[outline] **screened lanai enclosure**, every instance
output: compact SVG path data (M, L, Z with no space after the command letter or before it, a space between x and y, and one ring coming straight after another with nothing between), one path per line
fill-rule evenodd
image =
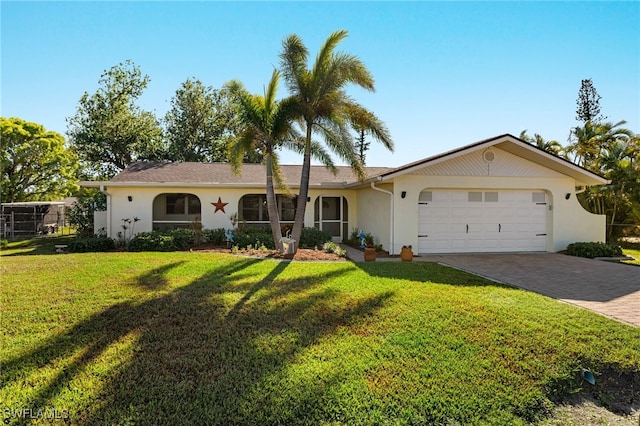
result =
M18 238L55 233L65 225L65 202L61 201L59 202L32 202L2 203L0 209L0 234L2 238L13 240Z

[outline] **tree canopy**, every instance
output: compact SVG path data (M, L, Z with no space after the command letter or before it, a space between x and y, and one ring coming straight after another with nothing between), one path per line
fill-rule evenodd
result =
M84 165L95 177L110 178L136 160L160 160L166 151L163 145L162 131L158 121L153 113L141 110L135 103L149 83L149 77L142 74L141 69L130 60L115 66L102 74L97 91L92 96L85 92L81 98L75 115L67 119L68 125L67 133L71 144L75 149Z
M584 123L591 122L596 124L607 118L607 117L601 115L599 102L601 98L596 89L591 79L582 79L577 101L576 120L582 121Z
M171 108L165 116L165 134L167 145L167 159L174 161L211 162L227 162L227 148L238 132L237 111L237 106L226 88L217 90L203 84L199 79L187 79L176 92L171 101ZM253 152L248 152L244 162L259 162L260 158Z
M0 117L1 141L0 159L2 168L1 181L1 202L46 201L58 200L70 195L77 187L77 176L78 164L76 155L66 147L64 137L58 133L46 130L42 125L17 118L8 118Z

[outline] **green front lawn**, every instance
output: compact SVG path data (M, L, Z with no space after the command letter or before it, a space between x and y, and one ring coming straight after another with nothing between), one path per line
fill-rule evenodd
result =
M640 265L640 249L623 249L623 253L628 256L630 256L634 258L634 260L625 261L624 263L626 263L636 265Z
M0 352L3 415L12 423L26 409L66 417L71 424L421 424L525 424L542 416L553 398L579 388L576 372L583 366L597 372L609 369L640 371L640 330L539 295L499 285L462 272L429 263L309 263L260 260L221 254L185 253L114 253L0 257L2 288L2 334Z

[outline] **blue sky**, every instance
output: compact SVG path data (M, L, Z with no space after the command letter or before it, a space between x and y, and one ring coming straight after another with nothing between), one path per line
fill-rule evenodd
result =
M591 78L601 97L602 112L611 121L627 120L626 127L640 133L640 2L224 2L1 2L1 115L41 123L48 129L66 134L66 117L73 115L83 92L95 93L102 71L130 58L152 79L138 105L163 117L173 95L183 81L192 76L217 89L231 79L241 79L250 91L261 94L278 62L283 38L292 33L300 35L314 57L321 43L336 29L347 29L350 35L338 48L361 57L376 79L375 94L354 88L349 93L388 124L396 147L394 154L372 145L366 164L374 166L396 166L504 133L519 134L522 129L565 144L571 128L579 123L575 120L576 101L581 79ZM295 154L284 154L283 163L297 163L300 159ZM280 96L288 94L281 83Z

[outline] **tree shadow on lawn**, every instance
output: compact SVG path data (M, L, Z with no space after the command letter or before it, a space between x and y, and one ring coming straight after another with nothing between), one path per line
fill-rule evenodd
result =
M516 289L517 287L506 284L499 283L449 266L443 265L433 262L359 262L354 264L364 272L371 276L383 278L388 278L400 280L408 280L418 282L430 282L436 284L445 284L457 286L465 286L484 287L489 286L494 287Z
M269 384L272 377L287 369L301 352L342 326L356 323L383 306L391 296L390 292L343 302L349 295L320 286L324 281L343 274L347 269L335 270L324 274L298 275L293 279L279 279L279 275L289 266L289 262L273 262L273 268L258 282L245 280L251 266L265 260L247 259L216 267L184 287L140 303L128 301L114 305L80 323L65 334L50 339L29 353L9 360L3 365L2 382L6 384L21 380L26 387L30 376L42 369L55 368L58 372L33 393L26 396L20 407L39 409L52 406L61 393L74 389L79 393L83 392L74 381L82 376L95 375L96 365L116 343L133 334L136 338L130 359L118 359L119 365L91 386L96 393L78 412L69 412L73 424L224 424L253 423L258 417L269 423L301 422L291 410L292 401L280 401L278 389ZM157 289L149 277L159 277L161 287L167 284L166 273L181 264L177 262L138 276L139 285L147 289ZM325 391L315 380L301 383L316 397ZM263 397L260 405L250 398L257 394Z

